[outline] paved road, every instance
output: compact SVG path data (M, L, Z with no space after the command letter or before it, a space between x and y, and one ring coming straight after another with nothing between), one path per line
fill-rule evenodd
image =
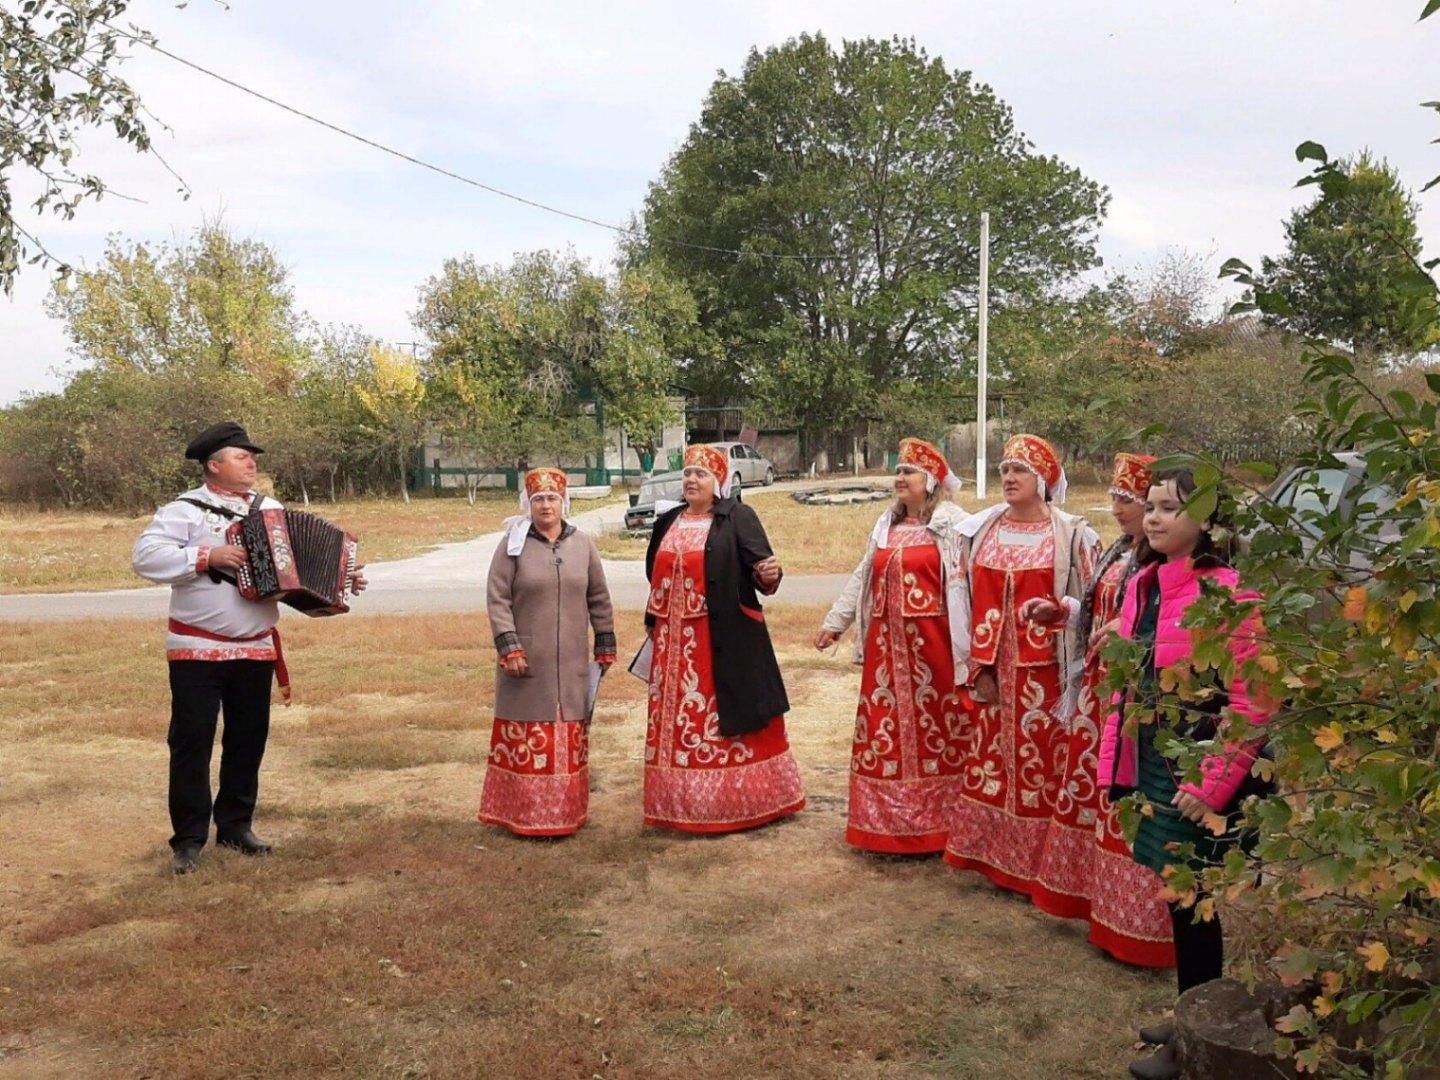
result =
M370 585L352 608L353 613L460 612L485 609L485 575L502 533L490 533L472 540L442 545L427 553L407 559L371 564L366 570ZM163 617L168 607L168 586L94 592L0 595L0 621L99 618ZM769 604L828 605L838 594L848 575L788 575ZM644 606L647 591L642 562L607 560L604 565L616 607L633 610ZM595 536L622 528L624 505L616 504L573 515L570 520ZM857 482L844 477L821 481L783 481L766 490L780 492L820 486L839 486Z

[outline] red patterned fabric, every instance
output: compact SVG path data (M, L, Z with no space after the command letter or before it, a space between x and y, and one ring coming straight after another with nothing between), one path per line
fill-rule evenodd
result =
M1036 905L1056 915L1089 919L1090 941L1124 963L1148 967L1169 967L1175 964L1169 912L1161 896L1162 883L1152 871L1133 860L1116 812L1097 782L1099 739L1104 716L1102 709L1104 666L1097 657L1087 665L1074 714L1067 722L1062 750L1057 762L1061 779L1045 838L1034 896ZM1095 590L1094 626L1101 626L1118 616L1121 587L1129 561L1122 558L1111 563Z
M789 749L782 716L758 732L730 739L719 734L704 576L704 547L712 519L709 515L693 516L687 513L677 518L662 542L654 566L647 612L655 617L646 738L643 799L645 825L696 833L722 833L758 826L798 812L806 805L798 767Z
M852 754L846 841L853 846L868 851L905 854L943 851L963 757L962 732L969 718L956 689L939 549L930 531L916 522L891 526L888 547L877 550L872 571L872 602Z
M540 722L513 722L496 717L492 729L491 747L483 786L478 820L523 836L562 836L574 834L586 823L588 812L588 732L582 723L570 721Z
M950 483L951 472L943 453L933 444L917 438L905 438L900 441L897 465L916 468L927 474L938 484L948 489L957 486Z
M997 703L977 705L974 722L966 728L962 778L944 859L955 868L978 870L998 885L1034 896L1042 890L1037 878L1048 825L1057 798L1060 772L1056 760L1064 746L1052 715L1062 688L1054 634L1061 628L1019 623L1018 610L1028 598L1054 599L1054 529L1051 521L1015 522L1003 517L986 533L971 560L972 620L972 662L992 667L1000 690Z

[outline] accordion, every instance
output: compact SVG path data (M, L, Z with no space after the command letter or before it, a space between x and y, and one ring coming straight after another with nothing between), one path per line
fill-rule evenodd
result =
M357 565L358 540L324 519L308 512L282 509L256 509L227 528L227 543L244 548L248 560L236 571L236 584L242 596L249 600L275 599L312 617L347 613L349 580Z

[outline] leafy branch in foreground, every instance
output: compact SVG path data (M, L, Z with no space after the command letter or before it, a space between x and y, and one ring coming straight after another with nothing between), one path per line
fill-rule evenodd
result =
M127 10L130 0L22 0L15 11L10 4L0 4L0 286L9 295L23 264L47 264L66 275L70 268L47 248L42 239L15 220L16 185L23 180L38 185L39 192L30 205L38 216L48 213L70 220L87 198L98 201L110 192L102 178L76 169L79 134L86 128L110 128L118 140L154 157L173 175L188 198L188 189L153 147L145 118L154 121L129 83L117 74L130 44L154 42L153 36L134 27L120 28L113 24Z

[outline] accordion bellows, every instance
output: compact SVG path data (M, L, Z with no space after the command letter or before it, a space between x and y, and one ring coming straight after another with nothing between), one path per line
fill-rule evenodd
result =
M226 530L228 543L245 548L248 561L237 570L236 582L241 595L249 600L275 599L310 616L325 616L348 612L349 576L357 566L358 540L324 519L304 511L282 509L253 510Z

